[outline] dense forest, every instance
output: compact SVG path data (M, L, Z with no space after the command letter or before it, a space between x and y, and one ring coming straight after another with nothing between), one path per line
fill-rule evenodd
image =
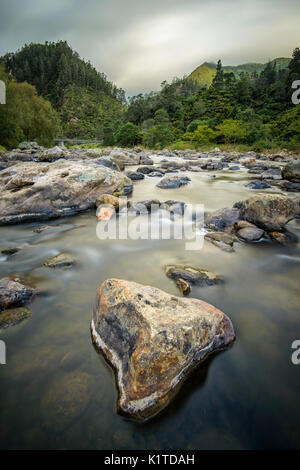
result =
M87 139L103 139L103 145L133 146L138 144L157 149L168 146L174 149L199 147L204 149L216 145L228 145L249 147L259 151L270 148L300 149L300 106L293 105L291 98L293 92L292 83L300 78L300 49L296 48L289 63L278 66L275 61L267 63L261 71L230 71L219 61L210 85L204 85L190 78L173 79L172 83L163 82L160 91L133 96L126 103L125 93L107 80L105 75L96 71L92 65L79 57L66 42L60 41L56 43L31 44L14 53L7 54L1 58L0 77L7 85L7 105L0 108L0 144L8 148L15 146L22 140L35 139L44 144L48 143L56 136Z

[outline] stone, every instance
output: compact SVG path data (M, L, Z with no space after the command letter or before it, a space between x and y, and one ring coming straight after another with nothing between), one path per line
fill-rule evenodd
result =
M229 233L233 231L235 224L241 217L240 210L237 208L224 208L219 210L218 210L209 214L205 216L205 227L212 230L228 232Z
M245 185L245 187L249 187L248 188L257 190L266 189L271 187L270 185L263 181L257 180L253 181L251 181L251 182Z
M189 283L185 280L181 278L180 278L175 281L175 282L177 286L183 295L187 295L191 292L191 288Z
M264 230L258 228L258 227L253 226L251 227L246 227L242 228L237 232L237 236L243 240L249 242L256 241L260 240L263 236L264 234Z
M154 168L150 167L150 168L147 166L142 166L144 167L140 167L136 170L139 174L140 173L144 175L147 175L153 172L154 170Z
M142 180L145 178L144 174L140 172L131 172L127 174L127 177L133 181Z
M15 247L7 248L1 251L1 253L7 256L11 256L17 253L22 250L23 247L17 246Z
M298 208L296 203L288 197L283 195L269 194L263 195L256 195L245 201L236 204L241 211L242 218L267 231L278 231L282 230L286 223L298 215Z
M99 221L109 221L116 213L116 209L113 207L111 207L99 206L97 210L96 215Z
M176 281L179 279L182 279L190 284L200 286L210 286L221 282L220 277L216 274L207 270L203 269L196 268L189 266L173 265L169 265L165 267L166 275L170 278Z
M261 178L263 179L274 180L280 180L282 179L281 170L280 168L272 168L270 169L265 171L261 174Z
M282 170L282 177L287 180L292 181L296 181L296 182L300 180L300 159L296 159L298 160L294 160L286 165Z
M13 307L18 307L30 302L34 299L37 294L37 290L20 282L7 277L0 279L0 311L6 309Z
M118 279L108 279L98 288L93 314L91 329L93 342L97 350L102 351L106 359L114 368L119 393L117 407L119 413L136 420L143 421L152 417L164 408L193 369L212 353L225 348L234 341L235 335L231 321L223 312L201 300L173 296L156 288Z
M285 246L291 243L291 241L287 235L281 232L270 232L269 234L271 239L275 242Z
M156 186L160 188L167 189L178 188L184 185L186 185L191 181L189 177L175 176L173 177L166 177L161 180Z
M225 232L207 232L204 237L205 239L221 249L223 251L229 252L233 252L234 251L233 246L235 239L233 236Z
M97 198L95 203L96 205L96 207L106 204L112 206L117 210L118 212L120 203L119 198L109 194L102 194Z
M43 148L36 143L38 142L21 142L18 147L21 150L39 150Z
M76 260L71 254L67 253L61 253L53 257L49 258L44 262L44 266L51 268L62 268L67 269L71 268L77 263Z
M26 307L21 307L17 308L11 308L6 310L0 311L0 330L2 329L6 329L15 325L30 317L32 313L31 310Z
M83 414L91 399L92 393L92 387L93 381L91 375L85 372L79 370L61 374L56 374L53 380L48 383L41 401L41 416L44 422L44 426L53 432L62 432L75 422L76 419Z
M124 174L96 164L90 161L83 162L79 161L60 161L55 163L20 163L5 170L5 172L0 172L0 225L24 222L31 220L45 220L57 217L70 215L93 208L96 200L101 194L113 193L126 194L132 189L132 183ZM68 177L61 176L68 171Z

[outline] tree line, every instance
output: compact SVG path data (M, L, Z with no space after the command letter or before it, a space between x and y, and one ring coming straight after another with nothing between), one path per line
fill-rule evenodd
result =
M0 144L8 148L14 147L22 140L36 140L45 145L49 145L54 137L59 137L103 140L103 144L124 146L143 145L148 148L159 149L167 146L173 148L204 148L224 144L248 146L259 151L274 147L300 149L300 107L292 104L293 82L300 79L300 51L297 47L287 68L277 67L276 62L269 62L261 72L244 72L237 75L224 69L220 60L210 87L201 86L198 82L185 77L173 79L172 83L162 82L160 91L137 95L126 100L124 91L109 82L104 74L98 72L90 63L83 60L63 40L56 43L35 44L25 45L19 52L7 54L0 59L0 79L6 82L7 90L7 104L0 107Z

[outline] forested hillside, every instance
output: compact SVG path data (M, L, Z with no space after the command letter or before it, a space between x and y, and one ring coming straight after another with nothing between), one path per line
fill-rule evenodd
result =
M187 78L190 80L198 82L201 85L210 86L215 75L216 75L217 65L218 64L205 62L194 70ZM240 73L244 73L253 74L253 76L257 76L259 74L263 71L267 64L257 63L246 63L241 65L233 66L224 66L223 69L226 72L233 72L238 79ZM278 58L271 61L271 65L275 66L277 70L280 70L287 67L291 59L289 58Z
M147 146L161 147L171 145L175 148L189 147L194 145L202 147L217 144L242 144L261 150L273 147L284 147L295 149L300 147L300 106L294 106L291 99L293 91L292 82L300 78L300 52L297 47L293 53L293 57L286 67L277 67L276 61L269 62L260 73L244 73L226 72L222 66L221 61L218 62L215 75L210 86L202 86L196 81L185 79L174 79L171 84L163 83L160 92L137 96L132 98L126 114L127 119L142 131L142 142Z
M125 93L107 80L106 76L95 69L90 63L83 60L70 47L64 40L56 43L34 44L26 45L18 52L5 54L1 59L10 78L14 78L18 82L26 82L34 86L38 94L51 103L53 108L57 111L61 127L60 134L65 137L90 138L103 138L103 128L107 119L117 120L122 114L122 110L125 103Z
M296 149L300 148L300 107L292 104L292 82L300 79L300 52L298 48L294 50L292 59L277 59L265 64L247 64L235 67L223 67L220 60L217 65L205 64L206 84L190 78L174 78L172 83L163 82L160 91L131 97L127 104L124 91L109 82L104 74L99 72L88 62L81 59L66 42L60 41L56 43L34 44L26 45L19 52L6 54L1 60L0 78L7 83L9 100L7 105L0 108L0 144L10 148L22 140L37 140L42 143L48 142L55 137L91 139L103 139L103 145L133 146L137 144L152 148L161 148L167 146L174 148L205 147L225 144L246 146L259 150L278 147Z

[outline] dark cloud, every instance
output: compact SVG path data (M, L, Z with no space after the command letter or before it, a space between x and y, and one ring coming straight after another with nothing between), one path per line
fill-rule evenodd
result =
M174 76L181 76L190 72L203 61L215 61L220 57L225 64L235 64L251 61L265 61L271 58L290 55L298 40L300 5L298 0L218 0L213 1L205 0L87 0L53 0L48 2L37 0L0 0L0 54L18 49L25 43L64 39L85 58L89 60L100 70L130 94L159 88L159 84L165 79L170 80Z

